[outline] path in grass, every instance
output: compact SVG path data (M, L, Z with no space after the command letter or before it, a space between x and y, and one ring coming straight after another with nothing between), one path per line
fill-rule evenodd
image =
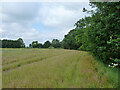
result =
M9 66L10 69L3 71L3 87L8 88L12 87L13 88L22 88L20 87L29 88L77 88L102 87L116 87L117 79L118 78L113 78L109 76L108 75L109 72L105 72L106 68L104 67L100 69L100 65L93 59L93 57L86 52L80 51L70 50L58 49L52 49L40 50L36 49L24 50L25 49L10 53L12 52L8 51L10 52L3 52L3 69L5 69L5 67ZM24 64L20 64L22 65L18 67L10 68L17 64L21 62L27 62ZM114 75L114 76L118 74L116 73L112 74ZM30 63L28 63L28 61L33 61ZM35 61L36 59L37 61L37 62Z

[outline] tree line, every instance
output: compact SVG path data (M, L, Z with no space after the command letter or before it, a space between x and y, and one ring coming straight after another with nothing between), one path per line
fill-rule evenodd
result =
M17 39L19 40L8 40L6 39L0 40L0 48L25 48L25 43L24 43L22 38Z
M120 67L120 2L90 2L90 6L93 8L97 8L94 10L90 10L88 11L87 9L83 8L83 12L90 13L91 13L91 16L83 18L79 20L75 23L75 29L71 30L67 35L66 34L62 42L63 46L63 48L68 49L75 49L87 51L91 52L94 57L98 60L99 60L108 65L108 64L115 63Z
M57 39L53 39L52 42L48 41L44 42L44 44L40 43L37 42L39 41L34 41L30 44L29 45L30 48L61 48L61 42Z
M57 39L53 39L52 42L48 41L44 42L44 44L40 43L37 42L39 41L33 41L30 45L29 43L29 47L26 48L61 48L61 42ZM22 38L17 39L19 40L8 40L6 39L0 40L0 48L25 48L25 44Z

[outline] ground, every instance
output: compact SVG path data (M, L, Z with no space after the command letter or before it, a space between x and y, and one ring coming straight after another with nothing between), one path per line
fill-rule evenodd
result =
M113 88L117 87L118 81L117 71L113 69L111 69L105 66L96 60L87 52L74 50L56 49L2 49L2 84L3 88Z

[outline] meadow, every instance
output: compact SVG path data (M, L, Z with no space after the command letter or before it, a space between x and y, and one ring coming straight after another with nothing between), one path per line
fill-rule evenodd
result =
M87 52L83 51L72 50L58 49L2 49L2 87L5 88L116 88L118 85L118 74L117 69L109 68L96 60Z

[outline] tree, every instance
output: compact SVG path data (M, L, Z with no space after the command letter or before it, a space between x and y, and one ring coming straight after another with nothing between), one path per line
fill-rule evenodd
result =
M45 48L46 48L50 47L51 43L48 41L46 41L43 46Z
M76 41L80 44L80 47L77 49L86 51L90 50L90 47L88 38L89 32L87 27L90 26L90 21L91 17L85 17L83 20L83 18L76 22L75 24L76 28L75 29L77 32L78 33L75 37Z
M2 46L1 44L2 48L25 48L25 45L22 39L20 38L17 40L9 40L5 39L1 40L2 44L1 42Z
M19 47L21 48L25 48L25 45L22 38L20 38L17 40L19 43Z
M38 43L37 46L38 48L42 48L44 46L40 43Z
M33 41L32 44L29 44L29 47L34 48L42 48L44 46L40 43L37 42L39 41Z
M89 41L91 42L91 51L96 58L104 62L105 63L109 64L109 63L113 62L120 63L120 59L119 55L120 51L120 26L119 28L120 22L120 4L116 2L116 3L105 2L101 3L91 2L91 6L93 6L97 7L96 10L96 12L92 15L91 22L91 26L88 28L90 33L88 34L92 35L92 38L89 37ZM117 62L116 61L117 59Z
M58 39L53 39L52 42L52 46L55 48L60 48L61 46L61 45Z
M32 45L33 48L37 48L38 42L39 41L34 41L33 40Z
M2 40L0 40L0 48L2 48Z
M99 60L103 61L104 63L108 64L112 62L116 63L120 63L120 59L119 55L120 51L120 31L119 27L120 21L120 7L119 3L101 2L92 2L89 4L93 7L96 7L96 9L94 13L89 18L87 17L84 23L80 23L83 21L82 19L77 22L76 25L76 26L83 34L77 36L80 36L80 38L76 36L76 39L83 44L82 45L80 48L80 49L87 46L86 45L90 46L88 47L87 47L93 55L94 56ZM85 29L84 29L80 26L84 26L85 24ZM86 12L90 12L92 11L88 11ZM86 11L85 8L84 11ZM84 49L86 49L85 47Z
M32 44L29 44L29 47L32 48Z
M75 50L79 48L79 47L82 45L78 43L76 39L75 38L77 34L78 36L78 33L76 29L71 30L66 36L65 34L65 37L62 42L62 47L65 49L75 49Z

